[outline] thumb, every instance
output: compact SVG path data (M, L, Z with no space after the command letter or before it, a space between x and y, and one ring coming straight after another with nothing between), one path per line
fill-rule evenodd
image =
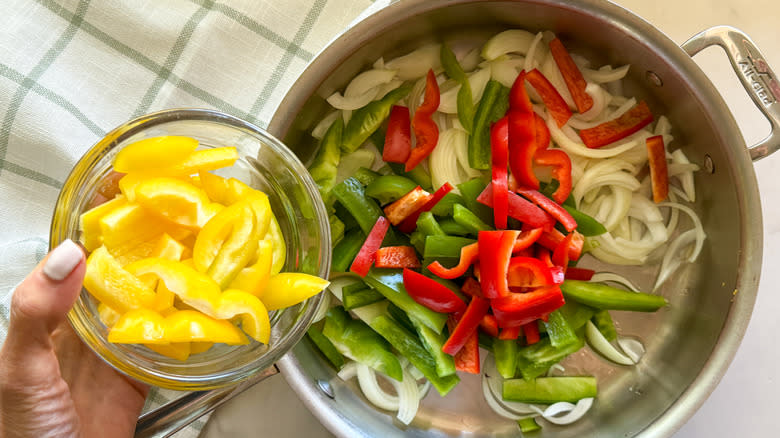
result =
M9 328L5 347L6 353L30 354L32 349L39 348L50 349L51 345L50 337L55 328L62 322L81 291L85 270L84 251L75 243L69 239L63 242L42 261L15 290L12 297Z

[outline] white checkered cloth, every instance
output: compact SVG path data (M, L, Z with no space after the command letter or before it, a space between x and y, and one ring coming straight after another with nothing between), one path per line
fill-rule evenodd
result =
M5 338L11 292L48 250L48 230L57 195L72 166L85 151L107 132L131 118L162 109L176 107L201 107L218 109L264 127L293 81L326 43L350 25L353 20L386 4L385 0L101 0L3 0L0 17L0 208L0 340ZM154 389L144 409L153 409L177 397L179 393ZM182 437L197 436L205 421L205 416L176 435Z

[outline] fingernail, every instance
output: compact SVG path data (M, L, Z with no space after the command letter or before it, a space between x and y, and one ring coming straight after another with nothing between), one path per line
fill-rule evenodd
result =
M61 281L69 275L82 259L83 253L80 247L70 239L64 241L51 252L42 270L45 275L52 280L57 281Z

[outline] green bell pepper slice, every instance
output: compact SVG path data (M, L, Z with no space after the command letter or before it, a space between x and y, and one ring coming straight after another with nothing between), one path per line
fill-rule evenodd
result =
M561 285L561 289L566 299L571 299L598 309L638 311L645 312L654 312L668 304L667 300L662 296L623 290L605 284L575 280L565 280Z
M344 235L340 242L334 247L331 262L331 271L338 272L347 272L363 244L367 236L359 229L353 229Z
M331 364L339 371L345 363L344 357L336 348L330 340L322 334L320 330L313 326L311 326L307 331L307 335L312 342Z
M583 398L596 397L597 393L597 385L595 377L541 377L530 381L519 379L511 379L503 381L502 396L505 400L527 403L537 403L550 404L561 401L575 403Z
M385 95L382 99L374 101L359 109L354 111L349 121L344 129L343 138L341 145L341 151L346 154L357 150L382 124L388 117L392 107L396 102L404 97L411 91L413 84L407 83L392 91Z
M339 117L333 122L324 135L319 148L309 168L309 172L317 185L324 201L329 205L331 191L336 184L337 172L341 154L340 149L344 127L343 119Z
M447 319L447 315L436 312L425 307L413 300L404 287L403 280L402 271L397 269L388 269L372 268L364 279L367 284L375 289L383 295L390 301L408 314L410 318L415 318L435 331L442 332Z
M478 217L467 208L459 204L455 204L453 207L453 220L458 224L465 228L472 234L476 235L481 231L486 231L494 229Z
M402 197L416 188L418 184L407 177L396 175L385 175L377 178L367 186L365 191L366 195L377 200L380 205L386 205Z
M391 350L390 344L363 321L352 319L343 307L337 306L329 310L326 315L323 335L329 339L340 353L358 362L366 365L398 381L403 380L403 373L400 363Z

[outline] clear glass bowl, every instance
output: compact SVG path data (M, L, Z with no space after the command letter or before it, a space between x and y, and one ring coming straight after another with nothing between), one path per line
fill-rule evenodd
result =
M101 182L112 169L111 162L120 149L138 140L165 135L180 135L196 138L202 147L234 146L238 148L240 158L233 167L219 170L219 175L234 177L267 194L287 244L286 262L283 271L307 273L327 278L330 267L331 249L328 216L316 186L306 169L294 154L279 141L261 129L237 118L216 111L197 109L173 109L140 117L114 129L90 149L77 163L67 179L57 201L50 232L50 247L55 247L65 239L80 240L79 216L90 207ZM234 384L271 366L301 339L315 315L321 301L321 293L298 305L271 313L272 330L270 342L266 345L253 341L250 345L234 346L215 344L209 351L193 355L185 362L165 357L141 346L108 343L108 329L99 319L97 309L98 302L83 289L68 318L75 330L86 344L109 364L129 376L156 386L181 390L205 390Z

